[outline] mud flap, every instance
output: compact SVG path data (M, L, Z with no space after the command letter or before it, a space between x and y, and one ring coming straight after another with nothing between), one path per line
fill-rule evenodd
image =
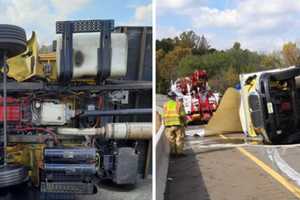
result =
M118 155L116 155L115 165L116 169L114 174L113 181L118 184L135 184L137 180L138 174L138 155L135 150L134 148L127 147L123 147L118 149Z

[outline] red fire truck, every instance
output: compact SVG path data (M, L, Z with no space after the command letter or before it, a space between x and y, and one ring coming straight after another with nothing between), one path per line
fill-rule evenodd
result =
M177 98L182 100L186 114L186 122L189 123L194 122L207 123L212 116L214 112L217 108L219 100L219 93L215 93L209 88L208 83L208 76L206 71L201 69L195 71L192 75L182 78L177 79L176 81L171 84L171 91L177 95Z

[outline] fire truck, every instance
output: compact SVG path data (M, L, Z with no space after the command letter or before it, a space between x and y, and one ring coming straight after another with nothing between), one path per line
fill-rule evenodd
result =
M197 70L189 76L182 78L177 79L176 81L171 83L170 91L175 93L178 99L182 100L184 108L186 114L185 119L187 124L195 122L202 123L207 123L213 115L216 110L218 106L219 98L219 93L213 92L210 88L208 84L208 75L206 71L201 69Z

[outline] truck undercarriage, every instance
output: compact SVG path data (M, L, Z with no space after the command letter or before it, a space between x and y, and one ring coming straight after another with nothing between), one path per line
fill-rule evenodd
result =
M29 182L40 190L43 197L48 198L54 196L58 199L60 195L91 194L96 192L95 179L108 179L118 184L135 184L138 176L147 176L151 162L152 114L152 33L150 27L121 27L115 28L113 20L82 20L57 22L56 26L57 38L54 51L46 54L38 54L36 38L34 33L30 40L26 41L25 31L21 28L9 25L0 26L0 65L2 69L0 89L4 92L0 98L0 120L1 126L0 161L0 188L4 188L22 183Z

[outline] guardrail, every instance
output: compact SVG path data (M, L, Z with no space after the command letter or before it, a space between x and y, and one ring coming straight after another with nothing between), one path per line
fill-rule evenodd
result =
M166 189L167 181L168 170L169 164L170 146L168 141L164 133L165 126L161 125L159 130L158 131L155 136L156 162L156 200L164 200L164 194ZM160 114L162 114L162 108L158 107L157 107L156 111Z

